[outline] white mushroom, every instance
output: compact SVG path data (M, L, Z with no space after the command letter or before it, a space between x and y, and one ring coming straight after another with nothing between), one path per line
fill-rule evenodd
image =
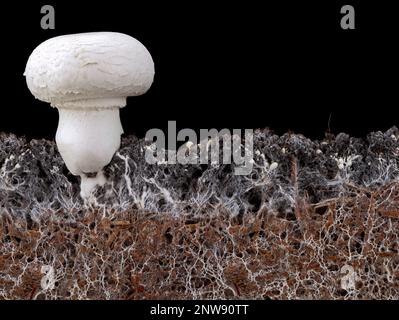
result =
M151 56L147 49L137 40L125 34L109 32L95 32L60 36L49 39L41 44L33 51L28 60L25 71L27 85L32 94L38 99L48 102L59 110L59 121L56 137L56 142L60 153L69 171L73 174L81 176L81 197L88 197L96 184L103 185L105 181L102 170L111 160L120 145L120 136L123 132L119 114L119 108L124 107L128 96L137 96L145 93L151 86L154 76L154 64Z

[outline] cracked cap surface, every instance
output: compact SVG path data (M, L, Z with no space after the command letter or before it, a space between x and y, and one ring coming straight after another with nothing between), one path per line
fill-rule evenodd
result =
M126 97L144 94L151 86L154 76L154 64L151 56L147 49L137 40L125 34L110 32L94 32L59 36L46 40L34 49L28 60L24 74L30 91L37 99L51 103L52 106L69 108L106 107L123 107L126 103Z

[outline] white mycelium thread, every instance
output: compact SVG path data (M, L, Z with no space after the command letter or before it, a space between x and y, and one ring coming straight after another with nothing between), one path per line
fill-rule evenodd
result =
M82 176L82 196L89 195L97 184L103 184L105 178L101 173L102 168L109 163L120 144L120 136L123 132L119 116L119 108L126 106L126 97L144 94L152 84L154 75L154 64L151 56L147 49L137 40L125 34L106 32L97 32L61 36L50 39L39 45L32 53L27 63L25 73L28 88L37 99L48 102L54 107L59 108L59 125L56 137L57 146L71 174ZM94 178L98 172L98 179Z

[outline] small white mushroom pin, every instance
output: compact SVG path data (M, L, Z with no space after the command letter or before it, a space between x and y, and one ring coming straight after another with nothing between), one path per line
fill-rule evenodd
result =
M26 78L28 88L37 99L48 102L59 110L59 121L56 136L56 142L60 153L69 171L73 174L81 176L81 196L84 198L89 196L96 185L104 185L105 179L102 170L111 160L114 154L120 146L120 137L123 132L119 114L119 108L124 107L128 96L137 96L145 93L151 86L154 76L154 64L151 56L147 49L137 40L125 34L109 32L95 32L60 36L49 39L38 46L29 57L24 74Z

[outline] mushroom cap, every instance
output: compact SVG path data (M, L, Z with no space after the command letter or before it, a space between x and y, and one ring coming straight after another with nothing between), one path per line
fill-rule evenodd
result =
M154 76L154 64L151 56L147 49L137 40L125 34L110 32L94 32L59 36L47 40L34 49L28 60L24 74L26 78L27 85L32 94L38 99L48 102L53 106L58 107L83 109L88 108L103 108L122 107L126 105L126 97L144 94L151 86Z

